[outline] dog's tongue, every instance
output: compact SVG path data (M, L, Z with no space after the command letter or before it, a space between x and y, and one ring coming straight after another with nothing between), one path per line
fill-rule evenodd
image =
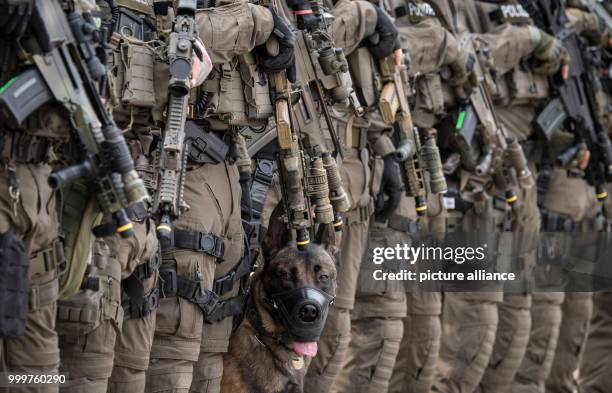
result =
M293 345L293 351L299 355L304 356L315 357L317 353L318 347L317 342L312 341L314 342L294 342Z

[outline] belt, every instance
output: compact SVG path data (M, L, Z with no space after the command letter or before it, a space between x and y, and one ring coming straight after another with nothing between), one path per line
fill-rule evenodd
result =
M50 162L52 143L50 139L21 132L4 130L0 132L0 153L4 161L14 161L18 163L26 163L34 164Z
M29 276L32 277L36 275L44 274L51 271L55 271L59 267L65 265L66 260L64 254L63 245L60 240L55 240L50 247L39 251L32 256L29 257Z
M224 242L222 238L212 233L175 229L173 232L173 240L170 247L192 250L205 253L216 258L216 262L220 263L224 261Z

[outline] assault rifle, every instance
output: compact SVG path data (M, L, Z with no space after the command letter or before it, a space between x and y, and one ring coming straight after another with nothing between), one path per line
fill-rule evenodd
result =
M467 96L459 106L456 113L455 138L465 168L480 177L491 176L497 188L506 192L506 201L511 204L517 201L518 197L511 187L518 182L521 187L526 188L533 186L533 177L527 165L527 161L521 146L516 139L507 137L504 129L498 120L488 91L485 85L485 75L479 60L479 53L474 45L470 34L466 33L459 37L460 46L468 53L475 57L473 75L476 81L471 81L474 85L467 89ZM465 94L465 90L459 89L457 95L460 100Z
M312 219L310 215L310 204L305 191L307 187L305 178L306 168L304 156L299 137L295 130L291 113L291 91L289 82L284 71L269 74L269 79L273 90L277 139L279 151L278 168L285 214L289 227L296 231L296 245L303 250L310 242L310 229L312 225Z
M331 24L335 17L327 11L321 0L314 0L309 3L299 2L300 6L305 9L298 13L298 26L296 58L298 68L305 71L303 81L307 83L319 101L337 154L343 157L343 151L327 106L336 103L344 103L349 105L357 116L362 116L365 111L361 105L354 90L351 85L348 64L342 49L335 47L331 30Z
M171 241L172 220L178 217L190 208L184 200L183 195L188 150L188 146L185 142L186 133L185 128L190 94L190 83L192 68L192 57L197 36L197 26L195 22L195 15L197 7L197 0L177 0L173 29L168 38L167 47L171 78L168 84L168 99L166 125L163 134L163 140L160 153L159 186L154 200L153 214L159 217L157 228L158 237L165 242Z
M93 181L99 207L103 213L112 216L114 230L124 238L133 235L132 224L125 210L129 205L150 199L142 181L134 169L134 164L125 140L103 104L96 81L103 81L107 70L95 53L102 37L90 14L64 11L61 1L54 0L35 0L32 18L29 28L32 34L20 42L32 66L6 83L0 90L0 120L12 128L18 127L32 113L46 103L55 102L63 106L70 115L70 120L84 149L84 160L80 163L54 172L47 178L52 188L64 188L81 178Z
M565 128L575 134L576 144L585 143L590 153L590 159L585 172L585 177L588 183L595 187L597 199L602 200L608 196L605 187L607 180L612 174L612 146L608 135L604 127L600 124L596 108L595 94L601 73L601 69L597 64L595 53L588 45L584 39L578 35L574 29L567 26L568 20L565 11L564 0L521 0L527 10L533 12L534 18L539 28L550 33L562 42L571 56L568 80L563 80L558 76L550 78L554 91L553 97L548 106L561 104L562 115L561 120ZM554 131L541 126L544 134ZM547 105L543 112L549 110ZM559 100L555 103L555 97Z
M405 87L409 84L406 64L396 65L394 56L392 55L378 62L383 85L379 101L379 108L383 121L389 124L394 124L399 136L399 140L395 155L397 160L402 162L403 173L407 196L414 197L416 211L419 216L425 215L427 210L424 171L430 174L429 184L431 192L435 194L446 192L447 186L442 170L442 166L439 152L434 135L426 132L424 145L421 143L419 134L413 124Z

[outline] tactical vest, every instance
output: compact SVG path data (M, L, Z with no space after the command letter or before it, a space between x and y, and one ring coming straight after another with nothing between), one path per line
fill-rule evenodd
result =
M498 104L515 106L528 104L532 105L536 102L540 102L549 98L549 89L548 78L544 75L535 74L530 70L526 61L505 74L496 76L494 83L490 84L492 97ZM479 3L479 10L482 18L486 18L484 23L485 25L496 26L506 23L514 25L533 25L533 22L526 10L516 0L508 0L499 4Z

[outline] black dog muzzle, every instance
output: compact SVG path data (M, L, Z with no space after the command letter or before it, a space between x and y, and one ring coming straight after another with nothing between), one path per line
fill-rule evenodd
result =
M319 289L312 287L300 287L276 294L271 296L266 300L271 307L275 310L277 314L286 324L288 330L287 336L294 341L303 342L317 341L323 329L327 316L329 307L333 302L334 298Z

